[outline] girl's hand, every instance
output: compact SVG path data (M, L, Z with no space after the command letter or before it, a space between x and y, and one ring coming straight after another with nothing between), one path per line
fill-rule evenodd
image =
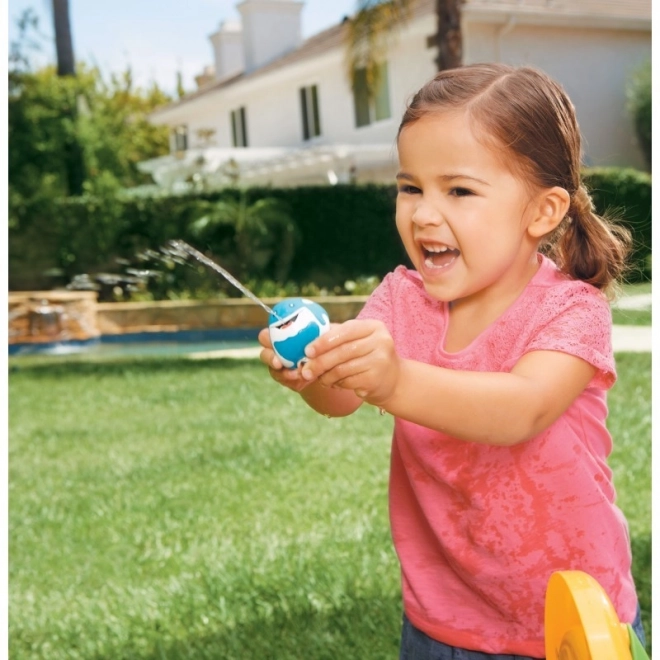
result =
M280 384L296 392L300 392L309 385L313 381L302 378L300 368L296 369L285 368L280 359L273 350L268 328L263 328L258 335L258 340L263 348L260 354L260 360L268 366L271 377Z
M306 354L311 359L301 368L301 377L308 382L317 380L326 387L337 387L353 390L358 397L373 405L384 406L389 398L394 394L400 374L401 360L395 350L393 340L385 325L381 321L369 320L351 320L339 325L332 326L328 332L317 339L307 347Z
M308 374L303 378L302 373L303 367L296 369L284 368L280 359L273 350L269 332L267 328L259 333L258 339L263 348L260 354L261 361L268 366L271 377L280 384L300 394L303 399L311 408L328 417L340 417L350 414L359 408L362 403L362 399L355 396L354 392L340 387L332 388L327 387L316 378ZM332 323L329 332L339 327Z

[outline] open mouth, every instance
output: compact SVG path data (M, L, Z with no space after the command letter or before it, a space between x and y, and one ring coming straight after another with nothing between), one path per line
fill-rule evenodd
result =
M421 246L424 259L424 263L427 268L434 269L438 269L445 268L452 264L460 254L460 250L446 246L429 245L423 244Z
M274 327L278 329L285 329L290 326L295 322L298 317L298 313L292 317L279 324L276 324Z

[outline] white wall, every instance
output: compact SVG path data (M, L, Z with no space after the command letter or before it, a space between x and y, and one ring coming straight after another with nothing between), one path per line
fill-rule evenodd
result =
M563 85L575 106L584 140L583 146L586 165L626 165L643 168L644 164L641 152L634 139L633 122L626 110L626 88L632 72L650 56L650 39L648 33L607 30L567 30L563 28L527 26L515 26L498 41L496 27L480 24L468 26L466 62L493 61L498 53L502 61L515 65L529 65L541 68Z

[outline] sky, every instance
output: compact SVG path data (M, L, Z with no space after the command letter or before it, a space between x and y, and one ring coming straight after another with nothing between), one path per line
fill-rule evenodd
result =
M145 87L154 81L166 92L175 93L177 72L181 72L185 90L192 91L195 87L194 77L203 71L204 67L213 63L213 52L209 37L223 20L238 20L240 16L236 8L240 0L68 0L75 58L100 68L104 75L123 72L130 65L136 85ZM14 41L18 35L17 20L30 7L39 18L39 26L41 50L32 52L32 65L37 66L55 62L54 32L52 25L51 0L2 0L8 12L8 42ZM354 13L357 0L304 0L301 16L304 39L340 22L345 15Z

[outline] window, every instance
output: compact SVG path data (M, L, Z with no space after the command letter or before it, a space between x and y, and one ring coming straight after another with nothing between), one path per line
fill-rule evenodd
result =
M186 151L188 148L188 127L185 125L180 125L173 129L171 137L171 150L176 153Z
M300 89L301 110L303 127L303 136L304 140L308 140L321 134L320 121L318 102L318 91L316 85L311 85Z
M366 69L358 69L356 72L356 80L353 92L354 92L355 119L357 127L365 126L377 121L390 118L391 116L389 98L388 71L386 63L382 63L379 67L377 84L373 98L369 98L366 81Z
M248 147L246 117L246 111L244 106L232 111L231 112L232 143L234 147Z

